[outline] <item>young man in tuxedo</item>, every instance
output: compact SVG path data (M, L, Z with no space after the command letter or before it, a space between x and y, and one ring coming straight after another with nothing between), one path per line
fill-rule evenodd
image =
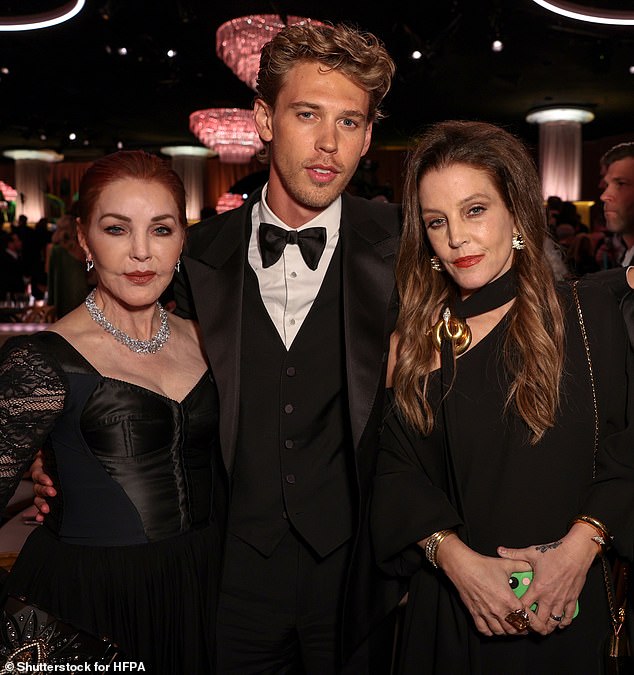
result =
M400 211L395 205L363 200L344 192L370 142L373 124L380 116L380 105L391 84L395 64L375 36L345 27L307 25L286 26L262 51L254 111L255 125L266 147L270 167L268 183L241 207L190 227L181 274L174 287L178 314L197 318L221 400L220 439L230 495L226 546L217 627L218 674L304 673L310 675L389 673L394 633L387 613L398 603L397 581L384 577L374 563L369 536L368 508L382 414L388 346L397 311L393 267L399 239Z
M175 287L180 311L194 307L221 398L221 446L231 485L228 531L218 621L218 671L223 674L300 673L319 675L340 672L369 672L373 660L379 673L389 667L390 640L385 643L383 664L369 650L380 645L374 640L357 649L373 629L377 629L396 598L394 581L382 578L373 563L367 525L367 506L375 460L385 381L385 356L396 313L393 269L400 224L398 207L352 197L343 192L370 144L373 122L380 116L379 105L389 88L395 65L377 38L348 28L305 25L285 27L262 51L254 116L257 129L267 148L270 169L268 183L241 207L191 227L183 260L188 284Z

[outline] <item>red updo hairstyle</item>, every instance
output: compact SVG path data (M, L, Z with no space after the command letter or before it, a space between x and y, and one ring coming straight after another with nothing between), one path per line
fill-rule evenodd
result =
M186 195L183 183L177 173L171 169L168 162L156 156L140 150L114 152L97 160L87 169L82 178L79 187L79 196L77 210L80 222L84 227L88 225L102 191L110 184L119 180L132 179L158 183L165 187L172 196L176 205L181 226L186 227L187 223L186 212Z

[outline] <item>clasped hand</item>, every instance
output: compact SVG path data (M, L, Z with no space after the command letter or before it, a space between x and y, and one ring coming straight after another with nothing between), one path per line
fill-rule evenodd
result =
M512 611L524 609L530 620L530 630L546 636L558 628L564 628L572 622L577 600L585 582L586 574L597 552L597 547L588 534L588 528L575 525L567 535L558 541L519 549L498 548L499 558L482 556L471 549L454 536L439 549L438 562L458 591L463 602L469 611L478 630L485 635L515 635L528 633L519 630L505 619ZM533 580L525 594L519 600L510 588L509 579L513 572L525 572L533 570ZM529 607L537 605L534 612Z
M537 605L535 612L531 616L531 629L546 636L557 628L564 628L572 622L578 598L585 583L587 573L598 551L597 545L592 539L592 529L580 524L573 526L566 536L559 540L544 544L530 546L522 549L513 549L499 547L497 552L502 558L528 564L533 571L533 580L521 600L525 608ZM514 571L525 571L519 568ZM537 617L538 621L532 618Z

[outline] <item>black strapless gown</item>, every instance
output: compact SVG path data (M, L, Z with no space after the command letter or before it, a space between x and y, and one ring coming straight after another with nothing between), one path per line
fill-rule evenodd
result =
M212 377L208 371L180 403L139 386L102 376L67 342L56 333L48 332L8 341L0 360L0 447L3 463L0 472L0 501L7 500L38 447L43 447L47 472L53 477L59 496L50 502L51 514L28 538L11 572L5 591L20 595L79 628L114 639L123 650L122 660L143 661L146 673L213 673L213 633L221 547L222 489L213 492L221 471L217 437L218 397Z

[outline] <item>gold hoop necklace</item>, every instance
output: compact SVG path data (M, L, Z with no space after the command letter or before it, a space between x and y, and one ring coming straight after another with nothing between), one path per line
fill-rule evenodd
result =
M472 340L471 328L466 324L466 319L488 312L505 304L514 298L517 292L517 277L515 271L512 267L498 278L474 292L465 299L455 298L451 304L459 316L452 315L448 305L442 312L442 318L433 325L428 333L436 350L442 351L443 340L453 344L455 355L459 355L468 349Z
M455 354L459 355L468 349L472 339L472 334L469 325L463 320L457 317L452 316L449 307L446 307L441 318L432 328L430 332L434 347L440 352L442 349L443 338L453 342Z

